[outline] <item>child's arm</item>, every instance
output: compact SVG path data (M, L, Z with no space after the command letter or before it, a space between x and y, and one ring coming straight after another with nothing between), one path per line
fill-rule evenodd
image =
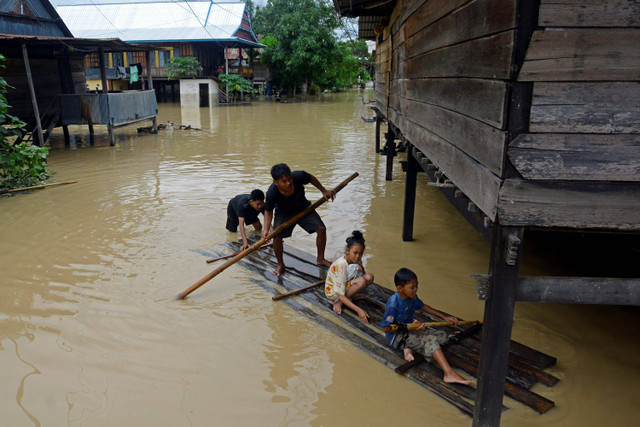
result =
M426 304L425 304L419 309L422 311L442 319L448 322L452 322L456 325L458 325L459 321L455 316L447 316L435 309Z
M238 218L239 222L239 228L241 233L242 241L243 239L243 244L241 248L241 250L245 250L246 249L250 246L247 239L245 227L245 221L244 217L240 217Z
M273 213L273 210L265 210L264 214L264 227L263 232L261 238L264 240L269 233L271 233Z
M356 305L348 298L344 295L340 294L338 294L340 301L345 305L349 307L357 313L359 318L366 324L369 324L368 319L369 315L361 308Z
M335 191L331 190L326 190L323 186L315 176L310 174L311 178L310 183L314 186L319 190L320 190L326 200L331 200L333 201L335 197Z

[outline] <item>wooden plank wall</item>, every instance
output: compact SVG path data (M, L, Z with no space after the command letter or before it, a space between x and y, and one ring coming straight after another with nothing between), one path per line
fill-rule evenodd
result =
M55 59L30 58L29 60L40 116L55 115L59 109L57 101L57 94L61 92L60 80L58 72L58 65ZM36 123L27 78L24 60L16 58L7 58L6 67L2 74L11 86L7 94L7 99L11 107L8 114L17 116L22 120L31 124Z
M509 145L508 158L526 182L506 182L501 192L499 213L508 224L639 230L640 222L637 212L640 181L640 3L636 0L541 0L538 27L532 37L518 81L533 82L533 89L529 133L521 135ZM548 181L559 181L550 189Z
M426 156L492 220L496 219L498 195L501 180L508 136L507 129L508 80L513 77L513 55L516 33L516 1L492 0L407 0L398 3L377 47L375 94L377 106L411 143L418 147Z

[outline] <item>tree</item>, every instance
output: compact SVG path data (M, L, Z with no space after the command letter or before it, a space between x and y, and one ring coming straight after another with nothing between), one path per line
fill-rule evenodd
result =
M349 79L342 75L340 68L347 60L344 56L351 54L338 41L334 31L340 27L341 23L332 5L323 0L268 0L266 6L255 11L254 31L264 36L261 42L267 46L261 56L261 61L270 68L276 82L281 85L292 88L294 94L297 86L315 84L323 88L331 88L338 84L344 84Z
M218 76L221 82L221 85L228 88L229 96L230 94L235 102L235 94L249 93L253 93L253 86L252 82L236 74L221 74Z
M0 76L0 188L15 188L33 186L41 183L51 176L50 172L46 170L46 158L48 154L48 149L44 147L39 147L23 143L12 145L9 139L22 136L25 123L16 117L8 114L10 106L7 101L6 92L11 87L4 78ZM5 57L0 54L0 62L5 61ZM0 69L6 68L0 64Z
M165 68L167 72L168 79L178 78L185 77L197 76L202 69L198 60L194 57L172 57L169 61Z

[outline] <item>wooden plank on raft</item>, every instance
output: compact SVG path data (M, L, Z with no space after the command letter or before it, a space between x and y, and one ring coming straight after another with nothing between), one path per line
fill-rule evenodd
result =
M429 104L401 98L401 109L408 120L436 135L466 154L498 176L502 176L502 162L506 148L506 132L456 112Z
M523 66L518 77L518 81L603 81L640 80L640 28L612 29L576 29L550 29L535 31L529 45Z
M636 182L640 181L640 134L562 134L553 133L549 134L521 134L509 145L508 156L511 162L521 175L528 180L604 181L617 181Z
M384 308L384 304L393 291L374 284L367 289L365 299L355 302L369 312L371 325L365 325L347 309L338 319L348 324L384 347L386 346L385 341L379 326ZM525 369L514 363L510 370L510 376L505 387L515 399L527 404L540 413L546 412L554 403L528 390L540 376L536 368L530 365ZM313 282L321 276L312 276L325 268L315 265L315 258L311 255L288 245L285 249L285 265L292 266L288 274L289 280L293 277L306 277ZM273 256L264 252L255 254L248 267L257 271L273 281L277 281L276 277L265 272L275 268L277 262ZM442 373L435 365L421 364L419 369L412 370L408 377L421 384L426 380L441 382ZM332 313L331 304L325 299L323 289L317 288L304 294L303 298L317 306L323 307L327 313ZM477 348L473 346L467 347L464 343L470 341L464 340L453 345L460 348L470 361L464 363L472 363L477 362ZM473 399L475 394L472 388L466 386L441 384L452 389L460 395ZM430 321L435 320L420 312L416 314L418 321ZM446 333L452 333L463 329L451 326L442 328ZM288 285L288 279L280 282L288 290L300 285ZM451 365L464 370L464 365ZM510 359L516 355L510 355ZM525 349L529 348L521 345Z
M516 17L515 8L515 2L500 0L477 0L470 2L408 38L405 43L406 59L411 58L434 50L487 36L515 28ZM407 26L419 19L412 15L408 20Z
M586 277L520 276L517 285L516 300L522 301L582 304L629 305L640 306L640 279L634 278L616 278ZM478 297L485 300L488 290L488 275L476 275Z
M371 341L356 334L335 322L298 303L293 299L285 299L283 301L340 337L352 343L358 348L364 351L375 359L392 369L404 363L404 359L397 353L385 346ZM473 410L473 405L461 395L456 387L451 387L442 381L441 377L424 371L407 375L412 380L416 382L453 405L469 417ZM261 274L267 279L285 286L285 288L289 289L297 286L284 277L278 278L271 274L269 268L265 269L264 267L274 267L273 262L264 264L254 262L260 257L262 263L267 262L263 254L259 254L251 259L245 259L239 262L243 266ZM372 329L358 320L349 324L365 334ZM302 298L317 303L320 298L312 293L303 294ZM330 304L327 300L323 311L333 314ZM268 290L272 291L272 286L265 285L265 281L255 281ZM297 263L295 268L304 269ZM291 263L294 258L288 259ZM345 312L343 319L347 316Z
M494 222L496 218L499 188L501 183L500 178L474 159L455 147L445 140L407 119L405 126L401 130L405 137L430 159L460 189Z
M397 84L401 96L410 100L419 101L450 110L454 111L485 123L499 129L505 130L507 89L507 83L503 81L481 79L453 78L430 78L426 79L402 80Z
M528 181L517 179L506 179L500 189L497 210L502 224L517 226L558 227L634 231L640 229L640 210L637 205L640 198L640 186L634 183L603 183L554 181L556 182Z
M635 0L540 0L539 25L546 27L640 27L640 2Z
M406 60L404 66L406 71L405 76L410 79L433 77L468 77L498 79L509 79L511 75L512 63L512 52L514 44L514 31L510 30L505 32L440 49Z
M636 133L640 132L640 82L560 82L536 82L534 86L529 131L533 133L598 133L605 134Z

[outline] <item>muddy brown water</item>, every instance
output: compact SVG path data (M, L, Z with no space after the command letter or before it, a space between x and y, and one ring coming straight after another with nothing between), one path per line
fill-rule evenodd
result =
M353 229L362 229L368 242L364 261L379 283L389 286L396 268L407 266L418 272L421 298L433 306L467 319L482 319L483 303L477 299L471 274L487 272L489 247L421 174L413 242L401 242L404 177L396 161L393 182L384 181L385 159L373 151L374 125L360 119L371 116L370 108L361 101L372 93L355 91L305 103L280 104L259 102L247 106L181 109L178 104L160 104L159 121L190 124L203 130L165 130L156 135L137 134L135 126L117 130L118 146L107 147L105 130L98 127L97 146L89 147L78 137L71 149L60 148L63 135L55 133L49 163L56 172L53 181L78 180L76 184L0 199L0 245L2 275L0 293L0 424L13 426L108 425L401 425L466 426L471 420L428 391L402 377L289 308L252 281L251 274L235 265L179 303L173 297L213 269L194 249L211 248L238 236L224 231L226 202L237 193L268 187L270 166L281 161L313 173L329 188L356 171L361 175L319 212L328 226L328 257L340 256L346 238ZM503 426L567 426L638 425L640 386L640 315L630 308L517 303L513 338L557 357L558 365L548 370L562 380L551 389L538 384L533 389L558 405L544 416L506 397ZM289 243L313 253L314 238L297 229ZM522 269L543 275L554 261L542 255ZM314 200L321 194L309 185L309 199Z

